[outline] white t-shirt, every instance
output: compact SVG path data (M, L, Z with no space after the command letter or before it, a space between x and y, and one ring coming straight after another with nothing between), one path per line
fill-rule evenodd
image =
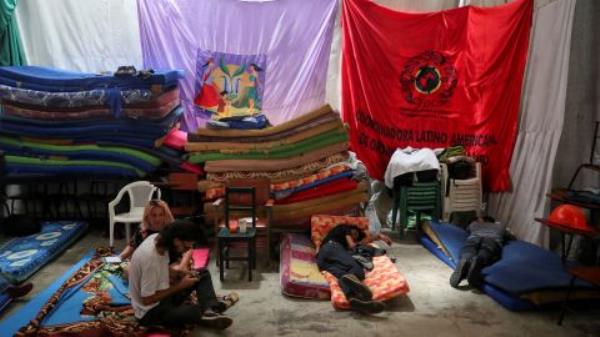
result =
M148 236L134 252L129 267L129 291L133 308L135 312L135 316L140 319L151 309L159 304L158 302L150 305L143 305L142 297L151 296L159 290L163 290L169 288L169 255L167 251L163 256L158 253L155 242L158 233Z

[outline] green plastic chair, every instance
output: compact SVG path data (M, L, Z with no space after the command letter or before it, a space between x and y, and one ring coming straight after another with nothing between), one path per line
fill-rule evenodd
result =
M432 219L439 219L441 214L440 185L440 181L430 182L417 182L410 186L403 186L398 182L394 180L393 197L392 230L396 227L398 213L400 214L399 229L401 237L408 226L408 213L413 211L416 215L417 224L421 223L421 212L431 212Z

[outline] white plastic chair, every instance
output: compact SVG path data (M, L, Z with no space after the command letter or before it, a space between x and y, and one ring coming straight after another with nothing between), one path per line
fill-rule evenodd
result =
M151 200L154 193L157 192L157 198L161 199L161 192L159 188L147 181L138 181L126 185L120 190L115 199L109 202L108 207L109 217L110 247L114 247L114 227L115 223L123 223L126 227L126 239L129 243L130 235L130 229L129 224L134 223L141 223L143 219L143 214L146 204ZM122 199L126 192L130 200L130 207L129 211L125 213L115 214L115 207Z
M440 164L442 176L442 192L443 205L442 220L446 222L450 220L450 217L453 212L464 212L471 211L480 212L482 204L482 192L481 165L478 161L475 165L475 173L473 178L465 179L448 179L449 174L447 165L443 163Z

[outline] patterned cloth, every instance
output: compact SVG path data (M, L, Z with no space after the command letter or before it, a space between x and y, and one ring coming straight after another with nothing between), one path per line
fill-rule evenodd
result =
M0 85L0 99L25 104L30 104L38 106L53 107L67 107L104 106L109 102L110 91L98 89L86 91L68 92L49 92L18 88L5 85ZM118 92L123 104L132 104L149 102L156 97L150 90L142 89L137 89Z
M366 273L366 279L362 282L369 287L373 294L373 299L377 301L386 301L405 294L409 292L409 286L404 276L400 274L395 264L386 256L378 256L373 258L374 268L372 271ZM331 300L333 307L341 309L349 309L350 305L339 285L336 277L327 272L323 272L331 288Z
M295 168L271 172L248 172L236 171L220 173L207 173L207 180L214 182L219 182L223 183L231 179L236 179L240 178L244 179L269 178L274 183L289 180L295 178L299 179L303 176L325 168L334 164L346 161L348 157L347 152L342 152Z
M284 191L282 190L297 188L331 176L350 170L348 163L339 163L321 170L314 174L302 178L285 181L286 182L273 183L270 188L271 192ZM213 200L224 196L225 194L224 186L214 186L207 189L205 195L205 200Z
M104 263L103 257L112 255L111 250L99 248L94 257L85 264L54 293L29 324L20 329L14 336L21 337L82 336L146 337L151 332L151 328L140 326L133 316L133 311L126 296L127 289L119 275L122 271L122 265L108 265ZM57 320L56 316L60 316L63 304L68 312L73 300L75 292L83 292L88 295L82 303L80 313L82 320L73 322L72 318L68 318L69 323L47 324ZM171 336L186 336L189 330L169 332ZM88 319L93 316L93 320Z

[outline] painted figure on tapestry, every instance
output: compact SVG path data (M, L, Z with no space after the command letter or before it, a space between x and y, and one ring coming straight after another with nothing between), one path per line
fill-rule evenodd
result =
M262 100L264 89L265 67L266 59L265 55L240 55L220 53L213 53L200 50L198 53L196 74L197 78L197 92L194 102L196 106L200 111L211 115L212 119L217 120L229 118L252 116L262 112Z

